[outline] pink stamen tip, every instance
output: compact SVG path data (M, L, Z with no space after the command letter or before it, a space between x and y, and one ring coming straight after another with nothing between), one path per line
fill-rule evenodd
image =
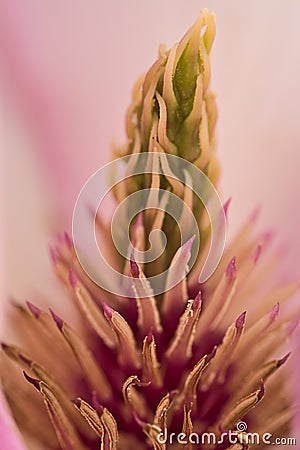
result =
M147 337L148 341L152 341L154 337L153 331L153 327L152 326L148 332Z
M297 327L298 327L299 323L299 319L293 319L295 320L291 320L287 325L286 330L288 336L291 336Z
M31 313L37 318L39 318L41 313L41 310L30 302L28 301L26 301L26 304Z
M94 390L92 393L92 404L94 408L97 412L98 414L102 414L103 412L104 407L100 404L98 397L97 391Z
M132 277L137 278L139 278L140 270L137 263L136 262L134 258L133 254L131 254L130 259L130 268Z
M95 208L91 205L86 205L86 210L88 214L93 221L95 221L97 217L97 209L95 212Z
M268 242L272 239L273 239L276 233L275 230L269 230L265 232L264 232L262 236L263 241Z
M191 252L192 246L196 237L196 235L194 235L190 238L182 245L181 250L184 256Z
M51 246L49 246L49 250L50 258L53 264L55 265L57 262L59 258L59 255L56 248L54 248Z
M244 311L237 319L235 323L236 328L239 330L243 328L245 323L246 313L246 311Z
M270 321L273 322L277 317L279 313L280 308L280 304L278 301L273 307L270 313Z
M169 399L172 400L178 395L178 390L176 389L169 391Z
M31 366L33 361L21 354L18 354L19 359L25 363L26 365L30 367Z
M1 342L1 347L4 351L8 350L10 346L7 344L3 342Z
M195 308L197 308L201 305L202 301L202 294L200 290L199 292L196 296L194 300L193 306L194 304Z
M56 314L54 312L50 307L49 310L51 314L51 315L54 320L60 331L62 331L63 325L64 325L64 321Z
M260 388L258 394L258 401L262 399L264 395L265 391L264 385L263 381L261 381Z
M250 221L252 222L256 222L260 214L261 210L261 205L257 205L253 212L252 213L250 217Z
M77 283L78 279L76 274L73 268L70 268L69 271L69 281L72 288L74 289Z
M231 196L224 204L223 206L223 210L226 218L227 218L228 212L229 207L232 200Z
M262 243L259 243L255 251L254 258L254 263L256 264L258 260L260 257L262 250Z
M30 383L40 392L40 381L42 381L31 377L24 371L23 370L23 374L26 380Z
M68 248L71 249L73 248L73 242L71 238L67 232L65 230L64 235L64 240Z
M288 359L290 357L291 353L290 351L288 354L287 354L281 359L277 361L277 368L281 367Z
M14 297L9 297L8 300L11 305L15 308L20 309L22 308L22 305L19 303L18 302Z
M136 422L140 427L144 428L146 424L138 415L134 410L132 413L133 417Z
M143 213L142 211L137 214L135 223L136 227L142 227L143 225Z
M109 318L109 321L112 317L115 311L109 306L108 306L106 302L102 302L103 309L104 313L108 320Z
M231 280L235 278L237 274L236 263L236 257L234 256L231 260L227 267L226 272L227 277Z

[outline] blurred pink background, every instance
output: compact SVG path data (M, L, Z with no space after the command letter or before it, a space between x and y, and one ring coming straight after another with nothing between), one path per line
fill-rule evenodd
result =
M300 129L298 124L300 113L299 65L300 43L300 3L280 0L236 2L167 0L163 2L117 1L106 2L90 1L84 4L77 0L60 2L29 0L25 3L13 0L0 2L0 47L2 67L2 99L5 201L5 251L7 292L11 295L24 296L33 284L39 290L45 283L41 269L49 270L46 246L51 232L61 227L70 230L73 204L84 182L108 157L111 139L123 143L124 114L130 98L133 81L155 60L158 45L162 42L169 46L178 40L195 19L201 8L206 6L217 14L217 36L212 55L213 76L212 86L218 97L219 114L218 131L218 152L223 165L222 188L225 198L232 196L230 227L234 230L252 208L258 203L262 205L262 225L276 227L283 243L292 242L291 254L296 260L300 247L298 228L299 155Z
M262 204L261 225L278 229L279 242L290 246L288 265L298 265L300 246L299 228L300 154L300 91L299 87L300 69L300 2L279 0L216 1L172 0L142 2L137 0L83 1L76 0L60 2L45 0L10 1L0 0L0 47L2 92L1 105L3 130L2 159L4 196L1 214L4 231L2 235L5 293L24 299L29 294L36 297L38 292L56 292L55 281L48 261L47 246L53 233L62 228L70 231L72 208L81 187L88 177L108 159L111 138L123 144L124 114L129 102L133 82L156 59L158 44L163 43L169 46L179 39L195 19L203 6L217 14L217 35L212 54L213 79L211 86L217 94L219 111L218 134L218 153L223 165L222 186L224 198L233 197L230 219L231 234L257 204Z

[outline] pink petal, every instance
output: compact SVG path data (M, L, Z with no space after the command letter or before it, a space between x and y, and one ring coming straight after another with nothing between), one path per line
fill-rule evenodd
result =
M56 208L67 220L71 220L72 211L79 191L89 176L108 160L109 142L114 133L113 128L106 132L106 139L101 138L108 122L114 123L107 96L103 102L106 86L111 83L106 74L107 48L98 29L97 18L101 13L101 7L86 8L85 13L75 1L71 9L65 4L58 7L46 1L47 5L29 1L26 6L18 5L13 2L0 5L0 21L1 57L4 68L4 84L9 98L21 113L21 117L33 138L33 147L36 151L40 166L49 185L53 189Z
M10 415L8 407L5 400L2 392L0 390L0 428L1 444L1 448L5 449L22 450L27 450L16 427L11 416Z
M292 353L293 358L293 362L292 369L293 367L292 378L293 385L296 388L291 392L292 397L295 393L295 402L297 410L295 416L293 420L293 425L292 430L290 434L291 437L295 437L297 442L300 442L300 413L299 409L300 403L300 386L299 382L300 376L300 366L299 362L300 354L300 332L299 330L295 333L293 341L296 348L293 354Z

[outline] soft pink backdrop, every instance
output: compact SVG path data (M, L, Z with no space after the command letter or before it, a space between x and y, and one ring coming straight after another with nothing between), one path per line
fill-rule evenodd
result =
M300 106L299 68L300 40L300 2L279 0L216 1L172 0L142 2L138 0L84 1L76 0L60 2L47 0L8 1L0 0L0 52L2 71L2 108L5 203L1 217L5 214L4 251L6 292L19 298L29 294L38 299L38 292L56 292L46 248L53 232L62 227L70 230L72 208L78 192L89 175L107 160L111 138L123 143L124 113L129 101L132 85L136 78L156 57L158 44L162 42L170 46L193 22L204 5L217 14L217 36L212 55L213 75L212 86L218 96L219 116L218 130L219 152L223 167L222 187L225 198L232 196L231 229L236 229L248 212L258 203L263 205L261 225L278 229L280 241L291 246L288 267L298 263L300 246L299 227Z

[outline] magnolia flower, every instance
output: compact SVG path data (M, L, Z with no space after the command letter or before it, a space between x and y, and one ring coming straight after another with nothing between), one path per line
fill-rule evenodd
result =
M235 429L240 442L234 445L226 437L223 444L211 448L248 448L241 424L249 424L249 430L260 435L267 431L277 437L287 436L294 410L283 365L287 361L289 353L276 356L297 325L293 312L280 312L281 307L293 294L297 287L294 283L284 284L278 278L280 261L269 247L271 234L255 232L256 214L252 215L226 249L220 264L208 281L199 285L198 276L209 249L209 235L203 211L184 184L174 185L165 172L163 177L132 179L125 183L125 196L148 185L176 191L199 219L200 231L206 238L191 272L169 291L155 297L147 280L148 273L152 274L154 263L144 267L136 261L134 251L127 261L119 260L117 265L131 276L133 288L137 298L122 298L105 292L90 279L79 264L73 242L66 233L51 251L52 260L57 273L80 312L83 321L74 326L51 309L48 313L29 302L25 305L15 304L15 323L22 337L22 347L2 342L4 354L2 374L4 390L16 420L23 433L35 438L43 447L73 449L97 448L124 449L133 447L163 449L170 447L163 441L166 434L178 436L171 448L190 448L203 433L213 433L219 440L222 434ZM122 151L128 154L142 152L177 153L201 168L215 184L218 172L213 143L215 116L213 97L209 89L209 55L214 35L214 17L204 10L198 20L179 43L168 52L161 48L159 58L138 86L128 113L128 141ZM136 248L142 249L154 225L166 231L171 228L160 209L157 213L139 215L130 231ZM178 272L186 273L193 242L192 237L179 248L175 242L168 259L170 266L176 263ZM109 235L106 224L98 217L99 233L109 243ZM115 195L120 202L124 195L124 186L116 188ZM227 215L228 201L223 208Z

